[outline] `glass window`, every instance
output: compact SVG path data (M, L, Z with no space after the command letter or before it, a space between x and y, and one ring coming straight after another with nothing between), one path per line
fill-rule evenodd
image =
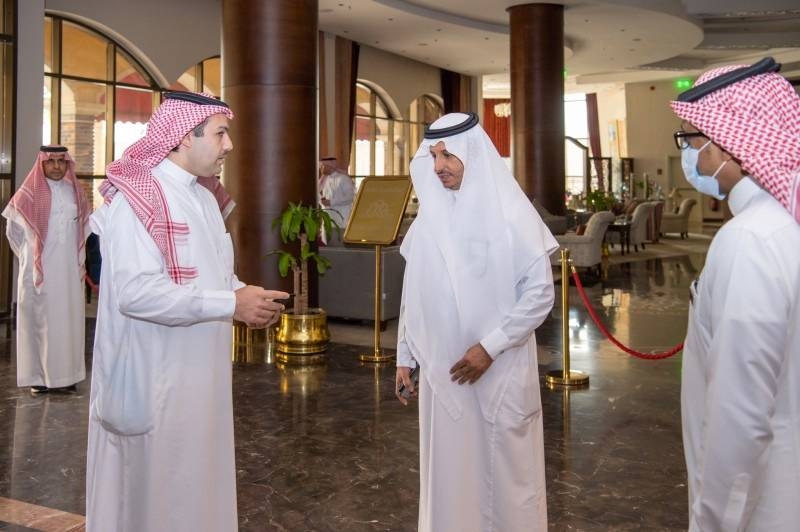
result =
M565 135L576 140L588 149L589 141L586 102L585 94L567 94L564 98ZM574 195L585 193L585 177L588 170L586 166L586 158L588 151L579 147L571 141L566 141L565 158L566 181L565 186L567 192Z
M115 97L114 146L113 159L119 158L124 150L134 142L144 136L146 131L146 126L152 112L152 92L145 90L141 90L117 87Z
M197 81L200 76L198 71L201 69L196 65L191 67L179 77L178 81L170 85L170 89L174 90L189 91L197 91Z
M217 97L221 97L221 62L219 57L212 57L190 67L178 78L178 80L170 85L170 89L174 90L193 91L198 92L200 91L209 93Z
M105 80L109 80L108 57L108 48L110 43L91 32L74 24L64 21L61 29L63 36L62 43L62 74L85 78Z
M53 78L46 77L44 78L43 111L42 136L42 144L47 145L55 143L53 135L52 124L54 112L53 111L54 100L53 95Z
M107 86L103 84L64 79L61 85L60 143L68 148L76 164L76 173L82 174L99 175L104 174L107 159L105 146L106 142L106 108Z
M52 72L56 68L53 64L53 38L52 34L53 30L53 25L52 20L48 18L49 19L45 19L44 32L44 59L45 57L44 68L45 72Z
M147 76L143 73L133 61L129 59L126 54L118 50L116 54L116 81L120 83L149 87L150 83Z
M365 84L359 82L356 87L356 106L355 139L350 169L351 175L358 177L392 175L407 175L410 160L422 138L425 126L442 115L442 108L434 98L424 95L416 99L410 106L408 120L393 116L390 107L378 93Z
M221 96L221 68L220 57L208 59L203 62L203 77L202 81L203 87L203 92L206 92L218 97Z
M144 126L157 103L156 95L160 89L146 70L129 52L107 37L78 23L54 16L44 18L45 33L45 57L43 87L42 143L58 143L67 146L76 162L76 172L87 190L93 190L96 181L104 178L106 165L121 154L124 149L144 132ZM93 192L94 206L99 206L101 199ZM58 67L59 56L63 68Z

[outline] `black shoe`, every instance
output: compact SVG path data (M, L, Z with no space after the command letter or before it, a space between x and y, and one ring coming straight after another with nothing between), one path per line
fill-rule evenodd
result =
M77 389L76 384L74 384L67 386L63 387L55 388L52 390L60 393L73 394L77 393Z
M31 386L31 390L30 390L33 395L37 395L49 392L50 390L48 387L44 386Z

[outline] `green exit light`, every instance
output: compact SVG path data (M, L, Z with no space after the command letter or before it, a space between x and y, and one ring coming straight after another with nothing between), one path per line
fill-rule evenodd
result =
M567 77L567 70L565 69L563 69L563 78L566 79L567 79L568 75Z
M685 90L691 88L692 84L692 81L687 79L680 79L675 82L675 85L677 89L681 90Z

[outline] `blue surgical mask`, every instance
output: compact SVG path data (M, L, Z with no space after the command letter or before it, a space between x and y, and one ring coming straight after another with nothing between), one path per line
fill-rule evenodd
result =
M701 175L697 170L697 164L700 151L706 148L712 141L708 141L701 148L697 149L689 146L682 150L682 167L687 181L699 192L711 196L720 200L724 199L726 195L720 192L719 183L716 177L723 167L727 162L726 160L719 166L712 176Z

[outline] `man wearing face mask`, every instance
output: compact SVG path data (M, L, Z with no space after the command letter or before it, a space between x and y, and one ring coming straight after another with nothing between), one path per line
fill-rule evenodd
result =
M768 58L750 67L732 66L715 69L703 74L692 89L682 94L670 105L682 121L682 129L675 134L687 179L699 192L721 199L727 197L734 217L719 230L709 249L704 270L692 286L688 331L684 347L682 381L682 418L689 491L690 531L796 531L800 517L800 317L798 306L800 284L800 98L790 84L776 72L781 67Z

